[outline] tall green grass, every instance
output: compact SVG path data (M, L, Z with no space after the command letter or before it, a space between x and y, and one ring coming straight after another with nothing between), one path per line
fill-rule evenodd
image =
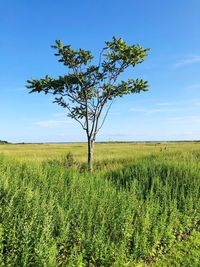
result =
M0 266L91 266L136 266L143 263L149 264L156 257L168 252L184 233L197 228L200 217L200 166L199 162L200 154L198 150L180 152L158 153L136 158L134 160L116 159L110 162L110 168L102 161L97 161L95 166L97 170L91 175L85 172L81 165L75 168L68 168L60 161L50 161L34 162L18 161L1 155L0 160Z

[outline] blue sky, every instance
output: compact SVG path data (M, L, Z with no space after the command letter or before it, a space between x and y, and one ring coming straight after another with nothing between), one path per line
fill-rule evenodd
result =
M122 140L126 141L157 140L183 140L200 139L200 17L199 13L200 7L200 0L173 0L168 1L150 0L103 0L99 1L85 0L68 1L38 0L0 0L0 7L0 102L0 139L16 142L34 142L85 141L85 134L77 123L66 117L65 110L53 104L50 97L38 94L29 94L25 87L27 78L41 78L45 75L56 76L64 73L64 69L54 56L54 52L50 47L56 39L60 39L66 44L70 44L75 48L83 48L91 50L96 56L106 41L110 40L112 36L121 37L130 44L135 43L151 49L149 54L144 63L125 73L124 78L142 78L148 80L150 86L149 91L138 95L131 95L121 98L114 103L106 122L96 141L109 141Z

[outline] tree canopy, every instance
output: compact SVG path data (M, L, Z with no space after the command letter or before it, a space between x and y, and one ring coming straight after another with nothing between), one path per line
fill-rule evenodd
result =
M121 38L113 37L112 41L105 42L105 46L100 53L98 60L93 64L94 58L91 52L83 49L75 50L69 45L65 45L58 39L52 47L52 48L56 50L55 56L59 57L58 61L63 63L67 70L67 74L56 78L52 78L47 75L41 79L36 79L28 80L28 85L26 86L30 89L30 93L36 92L38 93L43 92L46 94L52 94L54 97L54 102L68 110L68 116L77 121L87 133L88 142L93 144L96 138L98 132L102 126L105 120L111 105L115 98L134 93L139 93L148 89L148 83L142 79L133 79L131 78L125 81L119 81L119 76L129 67L133 67L143 62L149 50L144 48L139 45L129 45Z

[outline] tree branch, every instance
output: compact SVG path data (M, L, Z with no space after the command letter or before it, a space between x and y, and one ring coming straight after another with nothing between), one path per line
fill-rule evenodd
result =
M71 118L75 119L78 123L82 126L83 130L87 130L86 129L84 125L81 121L80 119L79 121L79 119L74 116L76 115L73 115L73 113L68 105L66 105L66 107L70 113Z
M99 128L97 129L96 134L97 134L104 124L107 117L110 109L114 101L113 99L111 102L112 103L110 103L108 108L106 112L102 122Z

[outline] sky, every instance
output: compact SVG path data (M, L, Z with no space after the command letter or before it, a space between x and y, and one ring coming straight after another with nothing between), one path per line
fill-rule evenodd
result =
M67 73L62 64L58 63L51 46L58 38L65 44L71 44L74 49L84 48L91 51L96 57L106 41L112 40L112 36L121 37L129 44L139 44L146 48L150 48L149 54L143 63L127 71L122 78L141 78L149 82L149 91L138 94L133 94L116 100L103 127L99 133L96 141L116 141L193 140L200 139L200 0L171 0L167 1L153 0L103 0L99 1L89 0L42 0L0 0L0 140L6 140L12 142L79 142L86 141L86 135L77 123L66 116L66 111L62 108L53 103L50 96L39 94L29 94L25 84L27 80L33 78L41 79L47 74L54 77Z

